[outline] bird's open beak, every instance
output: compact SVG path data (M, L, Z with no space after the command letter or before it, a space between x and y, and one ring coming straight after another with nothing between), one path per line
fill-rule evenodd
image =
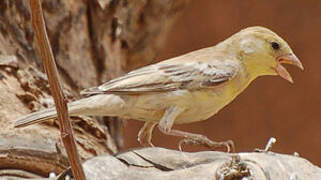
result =
M289 73L281 64L290 64L294 65L298 67L302 70L304 69L304 68L302 64L298 58L293 54L286 54L288 55L283 55L278 57L277 60L278 63L275 69L275 70L278 75L292 83L293 83L293 80Z

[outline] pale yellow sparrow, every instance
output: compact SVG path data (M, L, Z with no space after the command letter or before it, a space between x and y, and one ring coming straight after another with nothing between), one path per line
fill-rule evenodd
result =
M71 116L82 115L118 116L119 117L140 120L146 123L139 133L138 139L142 145L151 145L151 133L157 123L161 132L169 135L180 136L186 139L212 147L226 145L227 142L215 142L202 135L184 132L172 129L173 124L179 124L190 123L205 120L212 116L229 103L249 85L257 77L265 75L279 75L292 83L292 77L280 63L293 64L303 69L302 64L285 41L271 30L261 27L250 27L239 32L217 45L195 51L132 71L125 75L105 83L100 86L84 90L82 94L88 97L69 103L68 108ZM15 126L20 127L57 117L55 108L50 108L41 111L32 113L17 120Z

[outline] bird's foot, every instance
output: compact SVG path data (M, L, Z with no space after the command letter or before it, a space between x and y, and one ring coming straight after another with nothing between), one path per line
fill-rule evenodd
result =
M139 138L137 139L138 141L141 145L141 146L146 147L155 147L150 140L147 140L147 142L144 138L143 140Z
M188 138L182 139L179 143L179 150L182 151L183 151L183 145L189 144L196 145L202 145L211 149L212 150L222 147L225 147L228 153L229 152L235 152L235 149L234 142L231 140L226 141L218 142L213 141L204 136L201 137L203 138L192 139Z

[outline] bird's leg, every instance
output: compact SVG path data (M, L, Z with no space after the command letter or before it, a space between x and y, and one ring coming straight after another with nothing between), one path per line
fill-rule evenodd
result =
M152 137L152 133L154 128L157 123L153 122L145 122L144 126L141 128L138 134L138 141L139 141L141 145L146 147L149 146L154 147L154 146L151 141Z
M184 144L199 144L203 145L212 149L220 147L226 147L228 152L232 151L233 153L234 149L234 144L232 141L216 142L209 139L205 136L203 135L186 132L178 130L175 130L171 129L177 116L185 109L175 106L167 109L164 114L158 125L160 131L167 135L177 136L181 137L185 137L184 138L179 144L179 148L181 151L183 143Z

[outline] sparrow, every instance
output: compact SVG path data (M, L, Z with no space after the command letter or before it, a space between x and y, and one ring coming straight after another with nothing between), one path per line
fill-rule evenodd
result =
M182 143L192 142L215 148L221 146L231 147L232 141L216 142L211 140L205 136L172 129L173 125L189 123L205 120L214 115L233 100L257 77L268 75L278 75L293 84L291 76L282 64L291 64L303 69L303 65L291 49L287 42L271 30L263 27L255 26L241 30L230 37L214 46L198 50L132 71L125 75L109 81L99 86L83 90L81 93L85 98L68 103L68 111L71 116L83 115L106 116L115 116L127 119L133 119L145 122L138 135L138 141L145 146L153 146L151 141L153 128L157 125L160 131L167 135L183 137ZM55 108L49 108L25 116L15 121L15 127L21 127L55 118L57 114Z

